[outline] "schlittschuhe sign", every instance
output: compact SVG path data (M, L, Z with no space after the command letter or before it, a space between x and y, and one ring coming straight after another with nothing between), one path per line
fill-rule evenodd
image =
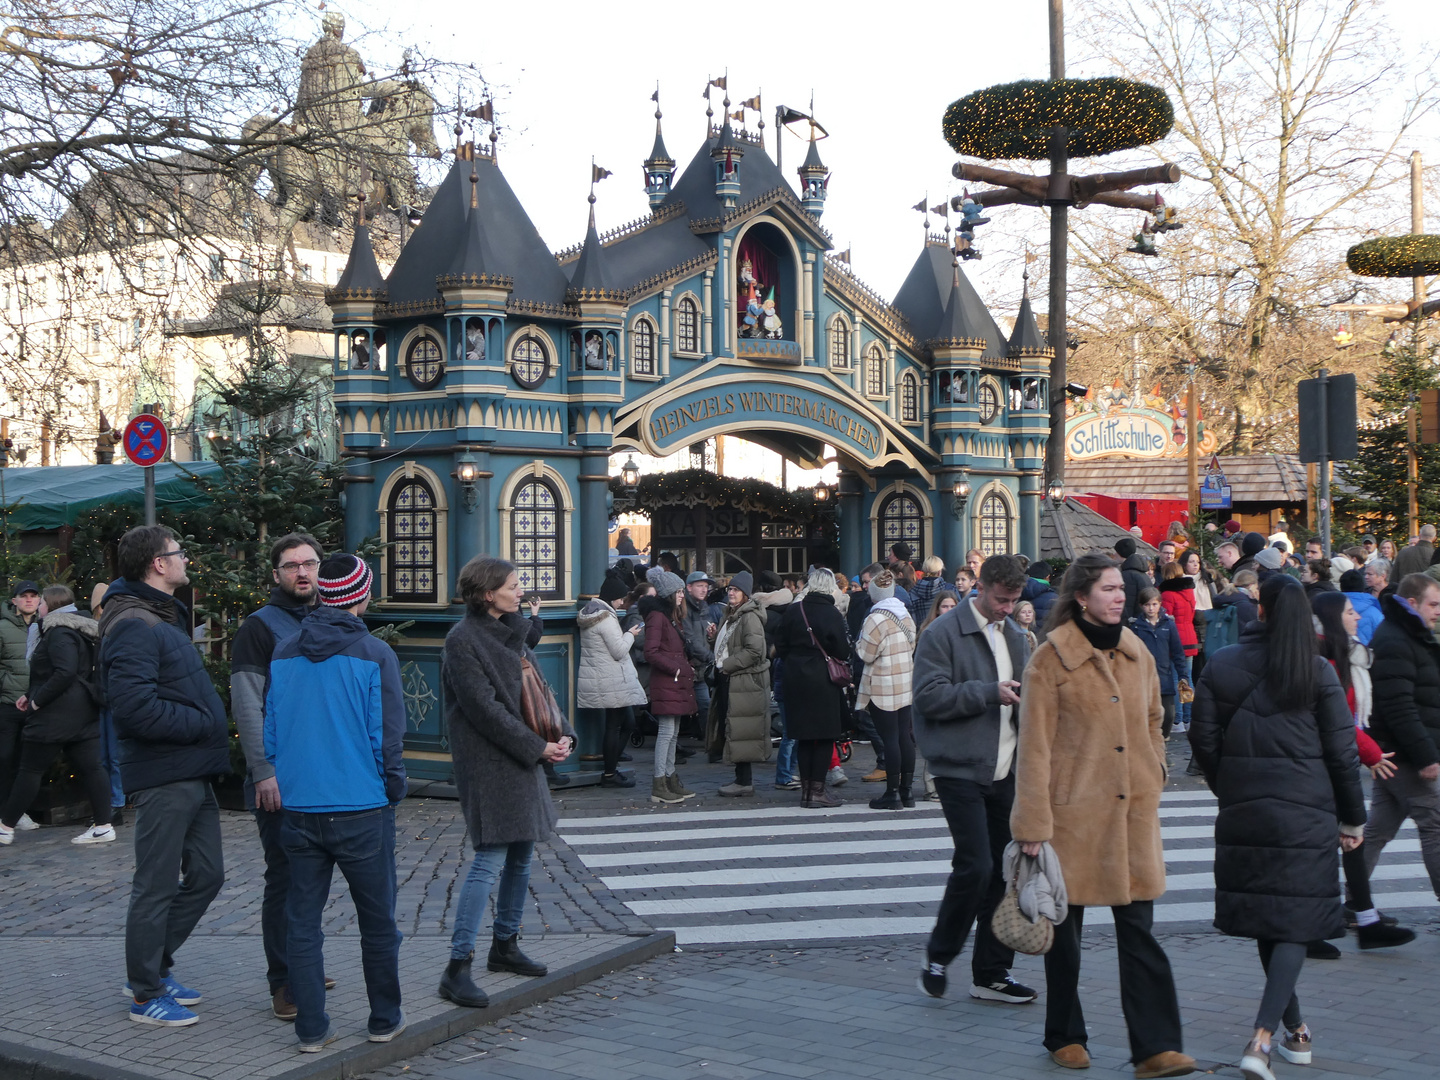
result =
M1068 420L1066 428L1066 460L1079 461L1108 457L1157 458L1184 453L1184 427L1180 428L1177 436L1175 419L1161 412L1147 409L1133 409L1106 413L1084 412Z

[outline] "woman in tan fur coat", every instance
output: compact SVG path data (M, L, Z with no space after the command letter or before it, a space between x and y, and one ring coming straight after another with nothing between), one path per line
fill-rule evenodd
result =
M1155 664L1146 646L1121 623L1126 598L1122 575L1104 555L1086 555L1069 567L1048 621L1046 642L1033 654L1022 680L1015 801L1011 818L1012 836L1031 854L1048 840L1058 857L1070 901L1068 918L1055 928L1055 943L1044 959L1048 991L1044 1044L1057 1064L1070 1068L1088 1068L1087 1036L1078 990L1084 907L1110 906L1116 933L1122 1003L1137 1080L1185 1075L1193 1071L1195 1060L1183 1054L1179 1008L1170 962L1152 933L1153 901L1165 892L1165 873L1158 809L1166 774L1160 693Z

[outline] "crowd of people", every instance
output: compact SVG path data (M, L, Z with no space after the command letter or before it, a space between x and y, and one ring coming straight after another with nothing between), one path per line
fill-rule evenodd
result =
M774 784L809 810L840 805L837 741L856 729L876 750L874 811L904 811L922 798L938 801L955 848L918 984L936 998L973 928L970 996L1013 1005L1039 996L1010 976L1014 956L991 924L1006 887L1007 847L1063 876L1061 914L1046 959L1045 1047L1060 1067L1090 1064L1079 984L1085 908L1109 906L1116 930L1122 1006L1137 1080L1190 1073L1173 975L1153 928L1153 903L1166 889L1159 807L1176 743L1187 737L1191 767L1216 794L1216 927L1256 941L1267 984L1241 1064L1251 1080L1271 1080L1270 1053L1308 1062L1312 1040L1294 990L1305 958L1339 956L1330 940L1354 929L1362 950L1407 944L1415 934L1376 909L1368 881L1405 818L1416 820L1426 868L1440 893L1440 563L1430 526L1392 560L1372 537L1327 561L1312 540L1296 559L1286 539L1227 528L1211 565L1178 526L1150 559L1132 536L1059 570L1042 560L972 550L952 575L934 555L916 567L905 543L851 577L821 565L791 576L741 571L721 582L661 552L648 567L620 558L580 611L576 705L604 713L601 786L634 787L621 765L633 725L653 722L656 741L649 802L673 806L696 796L679 776L682 733L733 772L720 797L754 796L756 767L775 761ZM75 844L113 843L127 805L134 810L135 867L124 940L131 1019L160 1027L196 1024L203 995L176 978L174 958L225 882L219 815L211 781L231 769L227 709L191 640L177 591L188 582L186 550L168 528L144 525L119 542L118 579L96 590L87 616L67 586L18 581L0 622L0 844L14 844L48 766L63 753L83 781L94 819ZM245 619L233 644L229 707L247 761L246 790L266 866L261 928L273 1015L293 1022L299 1050L316 1053L339 1036L326 1013L321 916L338 866L356 906L373 1042L388 1042L404 1029L395 916L395 808L406 793L403 697L396 654L366 630L373 572L364 561L297 532L272 545L270 601ZM534 845L554 831L553 768L575 752L576 736L533 654L544 626L512 563L479 555L457 577L466 613L445 638L442 672L455 782L474 855L460 890L439 995L466 1008L488 1004L471 971L492 894L495 898L487 970L536 976L547 970L518 947ZM1362 762L1375 781L1368 817L1360 781Z

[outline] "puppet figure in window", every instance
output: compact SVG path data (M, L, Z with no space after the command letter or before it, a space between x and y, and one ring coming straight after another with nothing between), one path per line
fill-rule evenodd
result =
M603 353L603 344L602 335L597 331L590 331L585 338L585 345L584 366L586 370L605 370L606 365Z
M951 397L952 403L961 404L968 403L968 379L965 375L956 374L951 384Z
M748 292L741 330L742 336L753 338L761 336L762 332L761 321L764 315L764 310L759 298L755 283L752 278L748 285Z
M465 336L466 340L465 358L467 362L484 362L486 354L486 348L483 323L477 319L472 319L467 321Z
M361 331L355 335L352 342L351 361L351 368L358 370L364 370L370 367L369 335Z
M783 328L781 319L776 311L773 287L770 289L762 306L762 320L765 337L777 339L783 337Z
M756 281L753 271L753 264L750 258L746 257L742 262L739 273L739 282L743 290L747 288L751 295L754 295L754 288Z
M1024 383L1024 392L1023 409L1028 410L1039 410L1040 402L1039 379L1027 379Z

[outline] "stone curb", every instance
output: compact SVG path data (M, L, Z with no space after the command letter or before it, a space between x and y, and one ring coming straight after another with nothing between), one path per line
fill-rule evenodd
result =
M270 1080L347 1080L421 1053L438 1044L572 990L614 970L639 963L673 951L676 939L670 931L623 934L623 942L597 955L550 972L545 976L489 995L489 1006L483 1009L453 1008L439 1015L412 1024L394 1041L383 1044L369 1043L299 1061L294 1068L274 1076ZM149 1075L0 1040L0 1074L7 1080L150 1080Z

